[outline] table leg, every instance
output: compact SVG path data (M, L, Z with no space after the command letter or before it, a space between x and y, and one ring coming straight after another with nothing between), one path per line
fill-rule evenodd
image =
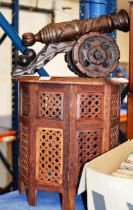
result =
M19 179L18 188L20 194L25 194L26 192L26 187L24 183Z
M62 196L62 210L75 210L75 192L69 191L71 192L65 193L63 193Z
M35 188L31 187L28 186L27 193L27 197L29 205L35 206L37 203L37 190L36 192Z

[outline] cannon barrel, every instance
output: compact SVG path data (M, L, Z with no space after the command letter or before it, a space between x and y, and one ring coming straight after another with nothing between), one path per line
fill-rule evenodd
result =
M127 11L123 9L117 13L113 15L108 15L97 18L85 20L74 20L66 22L57 23L51 24L49 24L46 26L36 34L28 33L23 34L22 38L23 40L24 45L30 46L34 44L35 42L39 42L47 44L54 43L58 43L66 41L70 41L74 40L83 35L90 32L98 32L107 33L117 29L128 33L130 25L130 20Z

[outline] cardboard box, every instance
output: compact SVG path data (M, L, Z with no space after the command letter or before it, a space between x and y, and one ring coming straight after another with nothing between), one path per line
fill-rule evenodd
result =
M121 163L126 160L129 153L133 151L133 140L130 140L125 143L96 158L85 165L81 178L79 186L78 193L80 193L87 189L87 200L88 210L133 210L133 179L115 177L110 174L117 169L118 169Z

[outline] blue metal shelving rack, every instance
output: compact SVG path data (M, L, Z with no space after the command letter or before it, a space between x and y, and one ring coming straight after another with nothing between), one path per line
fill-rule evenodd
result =
M12 150L13 158L12 165L12 169L5 157L0 152L1 156L1 159L6 168L12 176L13 178L12 182L3 189L2 192L5 193L9 191L11 189L15 190L18 186L17 182L18 176L18 140L14 142L13 143ZM12 128L17 131L18 131L18 85L16 82L12 82ZM16 32L18 32L18 20L19 4L19 0L12 0L12 1L9 8L11 9L12 13L12 25ZM13 44L12 47L12 69L15 65L15 62L17 54L17 50ZM7 35L5 32L2 37L0 39L0 45L1 45L7 36ZM2 14L1 16L1 22L2 20Z
M117 8L117 0L80 0L80 19L86 19L99 17L103 15L110 14L112 14L116 12ZM114 38L116 37L116 33L114 32L110 33L110 35Z
M12 128L17 131L18 131L18 83L15 81L13 81L12 84ZM17 135L17 140L13 142L12 150L13 166L13 190L16 190L18 187L18 132ZM16 32L18 32L18 28L19 14L19 0L12 0L12 25L14 28ZM12 69L14 68L16 63L16 59L18 52L17 48L12 43Z
M80 0L80 19L85 19L98 17L102 15L111 14L115 12L117 8L117 0Z

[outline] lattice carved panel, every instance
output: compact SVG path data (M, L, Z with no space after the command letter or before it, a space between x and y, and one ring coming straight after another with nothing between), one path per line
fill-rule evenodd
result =
M118 144L119 128L119 126L117 125L113 127L112 127L110 131L110 149L116 147Z
M101 134L102 130L100 129L98 130L81 131L78 134L78 155L79 159L78 164L79 162L79 167L81 167L87 162L91 160L100 154L100 148Z
M29 112L29 97L27 91L23 90L22 89L21 99L22 113L22 115L27 117Z
M42 117L53 119L58 119L62 120L63 118L63 94L61 93L46 92L42 92L40 93L39 94L39 116Z
M21 169L21 173L24 177L28 178L28 152L29 136L29 132L28 127L27 127L23 125L22 124L21 131L21 161L20 165Z
M119 94L117 93L113 94L111 96L111 119L113 119L119 116L119 108L120 110L119 105Z
M103 94L99 93L95 94L96 93L85 93L78 95L79 107L78 105L79 113L79 117L82 118L101 118L102 116L103 98Z
M37 181L50 184L50 183L54 183L61 184L62 182L62 165L63 159L62 155L63 151L63 130L61 129L52 129L38 128L37 133L37 168L36 175Z

